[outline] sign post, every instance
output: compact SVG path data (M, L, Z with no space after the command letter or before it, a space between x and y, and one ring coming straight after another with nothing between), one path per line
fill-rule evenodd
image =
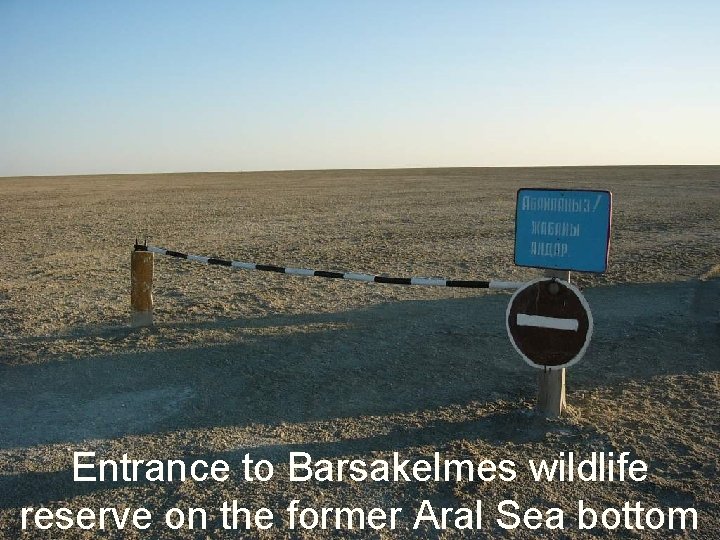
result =
M566 373L566 368L559 369L544 369L538 372L538 392L536 406L537 410L547 416L553 417L557 417L561 416L566 407L566 389L565 385ZM570 271L545 270L545 277L560 279L570 283Z
M537 410L548 416L560 416L566 406L565 389L566 367L575 363L583 356L591 337L593 324L590 309L581 293L570 284L570 271L605 272L607 268L611 225L612 197L611 192L596 190L568 190L525 188L518 191L516 204L515 265L544 268L546 278L532 282L516 292L508 307L506 319L508 334L513 345L528 364L541 370L538 376Z

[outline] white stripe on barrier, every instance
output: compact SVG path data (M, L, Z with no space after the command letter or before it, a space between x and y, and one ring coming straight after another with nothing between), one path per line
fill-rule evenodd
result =
M302 268L285 268L285 273L288 274L304 276L314 276L314 270Z
M343 279L358 281L367 282L373 282L375 276L373 275L361 273L354 273L350 272L343 274Z
M237 261L232 261L231 264L232 267L247 270L255 270L256 268L256 264L254 263L241 262Z
M446 279L432 278L413 277L411 280L411 285L437 286L446 286Z

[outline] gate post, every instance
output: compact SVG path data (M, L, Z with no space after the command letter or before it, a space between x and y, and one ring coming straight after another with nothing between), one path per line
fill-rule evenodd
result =
M153 301L152 294L154 253L146 251L138 250L137 245L131 256L131 327L145 327L153 325Z

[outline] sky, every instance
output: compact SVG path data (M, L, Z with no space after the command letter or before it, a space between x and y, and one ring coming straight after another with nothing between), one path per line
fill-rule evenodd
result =
M155 172L408 167L687 164L720 164L720 1L393 1L353 0L320 1L0 0L0 176Z

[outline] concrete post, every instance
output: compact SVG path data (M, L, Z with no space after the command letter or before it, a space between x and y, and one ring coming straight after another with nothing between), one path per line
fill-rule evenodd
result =
M565 385L566 377L565 368L560 369L548 370L541 370L538 377L538 395L537 399L536 410L549 418L553 418L561 416L566 406L566 392ZM554 277L570 283L570 271L546 270L545 277Z

